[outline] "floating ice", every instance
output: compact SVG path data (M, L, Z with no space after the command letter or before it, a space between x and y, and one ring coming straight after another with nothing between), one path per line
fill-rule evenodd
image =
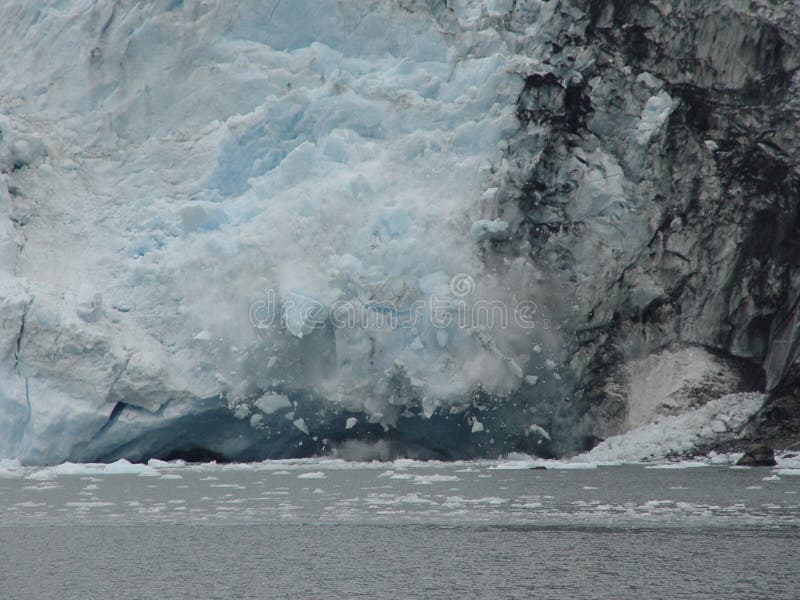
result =
M19 461L14 460L4 459L0 461L0 478L10 479L23 477L24 473Z
M96 476L113 475L159 475L158 471L149 465L131 463L123 458L115 462L109 464L89 463L79 464L67 462L54 466L36 470L26 475L26 478L37 480L46 480L64 476L79 476L92 475Z
M291 403L289 399L286 395L272 392L268 392L261 396L254 404L259 410L266 414L271 414L284 408L291 408Z

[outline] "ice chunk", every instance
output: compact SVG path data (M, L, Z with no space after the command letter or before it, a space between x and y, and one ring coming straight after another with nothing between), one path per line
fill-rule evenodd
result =
M303 418L299 418L293 421L293 425L298 429L307 435L309 435L309 430Z
M715 420L711 422L711 428L713 432L718 433L725 433L727 430L727 426L723 421L719 420Z
M654 134L662 125L673 111L675 104L672 98L667 92L662 90L659 94L648 99L641 116L637 129L637 142L641 145L646 145Z
M108 475L142 475L159 474L153 467L143 464L131 463L123 458L113 463L107 464L91 463L81 464L66 462L55 466L38 469L25 477L36 480L46 480L61 476Z
M741 393L728 395L710 402L701 407L679 415L664 417L657 423L645 425L618 436L611 437L602 442L587 454L581 456L577 459L595 462L610 461L636 461L642 459L662 458L675 453L689 453L698 445L707 444L722 435L732 436L747 424L752 416L762 407L766 399L766 395L755 393ZM727 422L726 432L716 432L709 426L714 421Z
M291 408L291 403L288 397L283 394L272 392L267 392L254 402L255 406L261 411L266 414L271 414L279 410L286 408Z
M544 428L537 424L532 424L528 426L528 431L533 434L540 436L546 440L551 441L551 436Z
M637 81L642 83L649 88L655 91L661 89L663 86L663 82L659 79L650 73L645 71L641 73L637 76Z
M509 223L499 219L494 220L480 220L473 223L470 234L475 241L495 240L501 240L509 238Z
M415 484L426 484L448 482L453 482L461 480L458 476L452 475L430 474L432 475L414 475L413 480Z
M235 418L243 420L247 418L251 415L251 410L248 404L237 404L234 410L234 414Z
M319 300L313 296L299 291L292 291L288 299L283 305L283 321L288 331L297 338L301 338L322 327L326 320L325 305Z

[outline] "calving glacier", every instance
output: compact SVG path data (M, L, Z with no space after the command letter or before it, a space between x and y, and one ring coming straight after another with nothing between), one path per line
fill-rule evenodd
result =
M522 260L502 274L487 269L469 232L473 220L497 217L492 193L502 182L504 142L518 127L515 103L523 84L515 69L517 35L502 31L502 8L493 20L466 4L459 12L418 3L196 2L3 4L7 55L19 57L2 72L6 182L4 288L3 454L38 461L155 455L198 448L227 457L280 456L317 451L343 438L400 433L407 443L431 447L472 446L473 393L506 397L521 385L529 336L510 327L482 337L474 328L432 327L426 310L413 326L308 327L285 303L306 297L327 306L336 301L394 303L400 310L438 294L444 301L454 298L448 284L458 274L473 278L475 298L508 299L533 287L538 273ZM270 327L253 317L252 307L272 293L282 314ZM39 56L26 52L31 43L44 50Z
M730 1L715 14L676 0L632 3L522 0L433 0L153 1L132 3L85 0L7 1L0 10L0 211L0 456L33 463L180 457L242 460L333 453L363 457L398 453L418 457L495 456L513 449L548 456L587 449L603 438L685 411L713 400L715 428L700 430L685 451L746 435L767 397L735 393L770 390L786 409L797 347L794 224L799 191L794 131L776 131L777 116L796 118L797 9ZM713 34L730 22L742 41L738 47L720 47ZM764 102L754 107L746 95L763 94Z

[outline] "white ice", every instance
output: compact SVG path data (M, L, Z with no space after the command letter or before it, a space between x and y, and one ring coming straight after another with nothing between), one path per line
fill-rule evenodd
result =
M452 3L452 10L383 0L369 4L328 0L125 3L7 0L0 5L0 53L7 58L0 67L0 218L0 455L42 464L101 456L153 430L165 432L177 421L221 407L240 419L256 419L250 435L269 435L265 416L286 406L282 396L320 398L334 411L362 412L368 421L392 428L410 399L424 397L437 408L462 403L476 387L502 396L518 388L531 340L512 330L474 335L457 327L438 332L424 316L414 329L324 328L297 304L311 301L327 311L335 302L393 302L401 312L435 292L449 297L448 281L464 273L476 281L475 296L504 299L528 288L536 272L521 263L506 286L484 271L472 224L481 223L478 240L500 237L508 224L497 220L491 193L507 171L501 142L518 128L514 105L522 87L517 51L548 36L542 30L557 14L551 3L528 2L542 26L517 33L498 28L498 19L517 3L501 0ZM401 361L408 394L397 395L391 370ZM114 423L106 423L119 401L128 407ZM307 432L300 417L294 427Z

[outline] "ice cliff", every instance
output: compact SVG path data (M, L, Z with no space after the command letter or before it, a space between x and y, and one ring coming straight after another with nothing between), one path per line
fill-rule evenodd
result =
M482 456L513 450L557 454L581 450L597 440L736 392L758 390L790 395L798 344L798 83L800 10L794 2L746 2L481 0L271 1L156 0L141 2L7 0L0 5L0 271L0 456L34 463L176 456L241 459L368 451L374 441L411 456Z

